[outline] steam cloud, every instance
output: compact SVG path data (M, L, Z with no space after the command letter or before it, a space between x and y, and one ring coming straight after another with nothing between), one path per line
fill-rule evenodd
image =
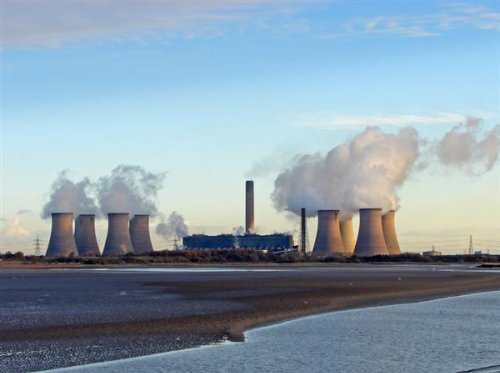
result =
M116 212L127 212L133 215L138 214L147 214L155 217L158 213L156 204L158 191L162 188L165 175L165 173L152 173L139 166L131 165L121 165L112 170L110 176L101 177L96 184L97 196L102 213L105 214Z
M72 212L76 215L85 214L96 214L98 209L93 198L89 197L89 193L92 189L92 185L89 179L85 178L78 182L74 182L68 178L68 171L62 171L52 185L49 200L44 206L41 214L42 218L50 218L52 212Z
M423 152L427 157L435 157L443 165L469 169L477 173L490 171L496 163L500 150L500 124L482 135L482 119L469 117L466 122L454 127L433 147L421 150L425 142L412 127L404 128L396 135L385 133L377 127L368 127L350 142L336 146L325 155L317 153L297 156L289 167L278 175L275 181L275 188L271 196L275 207L279 211L286 211L299 215L301 207L305 207L310 216L315 215L317 210L326 209L340 209L342 220L362 208L381 207L383 212L398 208L399 203L398 190L412 172L417 170L424 164L419 162Z
M184 219L182 215L174 211L170 215L168 218L162 217L162 221L157 225L156 229L156 233L166 239L177 238L181 238L185 237L189 235L189 231Z
M51 188L49 201L43 206L42 218L50 218L52 212L72 212L76 215L85 214L105 214L115 212L127 212L131 214L148 214L154 216L158 214L157 203L157 195L163 184L165 173L152 173L139 166L133 165L120 165L111 171L109 175L101 177L97 182L91 182L89 178L85 178L78 182L70 180L67 171L61 172Z
M305 207L308 214L313 215L320 209L339 209L350 215L360 208L381 207L386 211L397 208L398 204L397 188L406 180L419 155L420 140L416 131L411 128L402 129L397 135L384 133L378 127L368 127L349 143L336 146L324 156L319 154L297 156L291 167L280 174L275 181L275 189L271 196L277 211L289 211L299 215L301 207Z
M448 132L445 135L437 145L437 152L440 162L446 165L455 166L459 168L470 168L477 173L485 172L491 170L497 161L500 149L500 124L480 138L481 122L480 118L469 117L466 122L454 127Z

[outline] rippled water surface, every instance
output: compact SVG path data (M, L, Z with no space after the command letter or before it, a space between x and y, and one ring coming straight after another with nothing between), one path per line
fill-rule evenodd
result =
M60 371L85 372L280 372L459 372L467 371L500 372L500 292L489 292L426 302L344 311L303 318L253 330L246 333L246 343L227 343L194 349L65 369Z

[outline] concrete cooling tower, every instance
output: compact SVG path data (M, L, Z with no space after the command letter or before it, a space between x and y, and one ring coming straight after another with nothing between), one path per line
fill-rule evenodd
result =
M124 255L128 253L133 253L133 247L130 236L129 229L129 213L110 213L108 216L108 231L105 245L103 253L104 256L117 256Z
M351 217L344 220L340 221L340 231L346 253L347 252L351 255L353 254L355 245L354 230L353 231L352 217Z
M95 230L95 215L79 215L75 222L75 231L74 236L79 255L82 256L99 256L100 252L97 241Z
M390 255L400 255L401 252L397 238L395 226L395 211L391 210L382 216L382 224L384 237L388 251Z
M354 251L354 255L364 257L379 255L388 255L389 253L385 242L382 225L382 210L378 208L359 209L360 219L360 223L357 242Z
M245 226L245 233L254 233L255 231L254 205L254 185L253 181L248 180L250 181L246 181L246 197Z
M78 256L78 252L73 234L73 213L52 213L52 225L51 234L46 254L49 257L61 257Z
M340 231L339 218L339 210L320 210L318 213L318 227L317 234L313 250L313 255L321 256L338 255L351 255L345 249Z
M134 253L139 254L148 253L154 251L154 249L151 240L149 229L149 215L135 215L130 221L129 231L133 247Z

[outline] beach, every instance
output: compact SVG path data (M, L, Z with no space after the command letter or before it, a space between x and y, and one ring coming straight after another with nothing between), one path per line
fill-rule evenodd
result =
M124 268L6 269L0 270L0 284L2 291L0 297L0 371L31 371L86 364L183 349L227 340L243 341L243 332L250 328L311 314L367 306L403 303L483 291L500 290L500 272L496 270L480 270L468 265L349 265L303 266L283 265L250 266L162 267Z

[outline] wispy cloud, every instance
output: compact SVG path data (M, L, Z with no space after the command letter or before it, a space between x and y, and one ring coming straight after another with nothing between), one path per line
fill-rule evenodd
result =
M2 45L8 47L58 47L66 44L87 41L114 41L155 38L162 33L168 33L173 36L191 37L196 36L217 36L223 33L222 26L231 24L243 27L245 23L251 22L258 24L268 17L278 13L287 14L295 5L287 1L277 3L271 0L249 1L208 0L204 1L123 1L111 0L89 1L85 0L63 1L15 1L7 0L2 3Z
M378 35L391 35L403 37L427 37L439 35L457 29L472 29L481 30L500 31L500 12L484 5L462 4L446 4L440 7L438 11L434 13L415 15L378 16L367 18L357 18L349 20L343 23L340 29L335 30L331 33L326 32L324 37L329 38L337 38L349 36Z
M350 6L349 2L308 1L302 0L245 0L241 1L229 0L177 1L158 0L154 1L83 0L61 1L54 0L24 1L4 0L2 4L2 47L58 47L63 45L87 41L100 42L131 40L146 40L166 37L215 37L234 32L246 32L251 28L279 34L288 33L304 33L313 37L332 38L373 36L430 37L461 28L495 31L500 31L500 12L490 5L460 4L446 4L442 6L430 6L419 14L388 15L383 13L364 18L356 17L355 9L341 21L335 17L337 7ZM331 19L325 16L322 21L318 13L332 15Z
M417 114L397 114L375 115L353 115L338 113L324 112L318 113L304 113L292 115L285 119L291 126L298 127L323 128L362 128L368 126L392 126L396 127L417 126L425 125L426 126L456 124L465 120L467 116L461 113L436 113L423 115ZM484 113L480 116L485 119L493 117L493 115Z

